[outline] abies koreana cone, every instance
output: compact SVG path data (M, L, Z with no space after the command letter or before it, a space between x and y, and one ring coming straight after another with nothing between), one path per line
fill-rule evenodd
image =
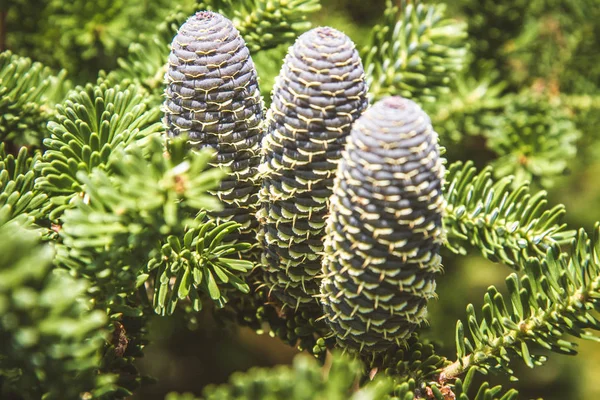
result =
M378 102L365 112L354 124L337 171L326 232L321 298L326 320L335 333L338 343L347 348L362 351L382 351L400 342L425 320L427 300L435 295L435 276L441 270L440 246L442 242L442 211L444 207L442 188L444 169L439 153L438 138L426 113L411 100L398 97L390 97Z
M258 205L258 192L260 188L258 169L260 162L261 122L263 118L263 106L254 65L244 41L230 20L217 13L203 11L195 14L182 25L173 41L166 74L165 122L170 136L187 134L193 149L212 148L217 154L211 165L226 168L230 171L214 193L224 204L224 210L211 214L219 221L234 221L241 224L241 233L237 238L247 242L255 242L258 223L255 216Z
M322 242L334 177L344 144L354 122L367 107L367 89L363 67L354 43L344 34L330 27L319 27L302 34L289 50L273 90L272 103L267 115L267 130L263 141L262 188L260 193L261 207L258 217L261 222L260 239L264 250L262 259L265 281L273 297L292 309L308 304L318 310L319 276L321 272Z

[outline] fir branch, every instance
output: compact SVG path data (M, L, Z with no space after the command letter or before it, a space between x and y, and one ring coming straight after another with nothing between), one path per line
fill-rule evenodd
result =
M491 178L492 170L489 166L479 173L471 162L458 162L449 166L444 191L447 202L444 222L448 237L445 246L455 253L466 254L464 244L468 243L478 248L484 257L495 262L501 262L516 269L521 269L529 257L541 257L546 253L547 249L556 244L567 244L575 232L565 230L566 226L560 222L565 213L564 206L558 205L552 208L547 207L548 202L544 190L531 195L527 185L522 185L512 190L513 177L506 177L496 181Z
M99 69L114 69L117 57L124 55L128 45L142 32L152 32L171 10L172 2L168 0L95 1L77 0L66 2L59 0L44 0L46 4L37 6L43 9L41 16L45 18L44 23L35 27L37 31L28 32L32 38L15 39L24 42L20 47L27 47L28 54L32 56L36 52L53 64L61 65L81 81L90 81L95 77ZM193 4L194 0L182 0L177 3Z
M373 29L371 41L362 51L363 60L372 99L378 99L390 95L398 95L422 102L432 102L442 93L447 93L454 74L463 67L467 53L465 45L466 33L466 24L443 17L445 9L443 5L407 4L401 14L398 7L388 0L383 23Z
M0 355L0 391L9 397L12 392L31 399L75 399L88 392L85 396L112 388L113 377L106 375L99 377L96 371L100 364L100 354L106 335L104 328L107 321L107 315L99 310L90 311L90 299L85 295L89 285L84 281L73 278L64 271L51 271L52 247L39 245L41 235L37 232L25 230L13 222L0 227L0 283Z
M441 142L446 145L447 151L458 151L454 147L467 135L482 135L491 128L491 116L501 112L506 103L506 97L502 96L506 86L506 82L499 79L499 75L497 71L489 67L483 70L478 76L474 76L472 71L466 69L461 72L452 83L451 93L441 97L439 102L432 105L436 112L432 116L434 128L440 135Z
M473 381L476 370L472 368L466 375L464 379L457 379L451 387L453 392L454 397L450 397L460 400L468 400L472 398L475 400L490 400L494 399L505 400L515 400L519 394L515 389L511 389L502 394L502 387L499 385L491 387L489 383L484 381L479 387L473 387ZM437 400L444 400L448 399L443 394L448 391L443 389L448 388L443 381L440 386L431 386L434 397ZM475 397L469 397L468 392L475 393ZM478 390L473 390L474 388Z
M506 392L500 397L502 390L501 386L490 387L488 383L484 382L478 387L472 385L475 369L469 372L464 380L458 379L452 382L440 378L440 371L450 363L447 359L436 354L434 346L426 340L414 334L405 342L403 347L374 356L370 361L364 363L368 367L365 373L372 380L373 376L380 377L381 372L385 375L385 379L393 383L393 388L389 395L393 399L413 399L441 400L454 399L467 400L471 399L480 400L501 398L502 400L515 399L517 395L517 391L513 389Z
M0 146L0 223L6 222L14 218L21 218L36 217L40 216L40 209L47 199L47 195L34 189L35 179L39 176L34 170L35 164L40 160L40 153L36 152L31 158L26 148L21 148L16 158L11 154L6 155L5 148L4 142Z
M201 220L193 215L201 209L219 208L219 202L205 192L217 184L224 172L220 170L204 171L212 155L191 153L185 159L178 149L181 144L165 158L163 140L153 136L147 143L114 150L115 157L110 162L110 173L98 167L90 174L79 172L78 177L85 190L83 197L78 197L73 208L66 211L63 218L64 223L60 232L63 243L58 247L57 263L76 270L81 274L88 276L95 282L106 282L115 287L133 287L137 274L149 259L148 255L162 237L183 232L185 227L200 227Z
M225 254L233 245L222 247L221 242L227 231L226 226L214 230L216 237L210 239L206 236L194 238L199 231L187 236L183 234L204 227L203 215L195 216L201 210L218 208L220 203L206 192L216 186L225 172L219 169L205 170L211 157L209 153L196 154L188 151L184 139L173 141L165 154L165 141L161 138L152 136L126 147L115 149L106 169L96 168L90 173L81 170L77 176L83 191L83 196L74 199L72 208L65 211L60 228L55 264L89 280L96 307L105 311L110 316L114 331L113 338L103 357L101 369L102 373L115 373L121 376L118 387L107 394L116 398L130 396L142 381L133 363L136 357L141 356L145 343L147 311L151 308L143 284L148 280L162 284L162 276L146 269L149 261L159 254L166 241L172 245L178 237L187 245L195 244L203 239L209 248L202 254L210 263L198 265L192 272L194 279L199 270L209 281L211 270L233 265L239 268L247 265L227 258ZM177 275L167 283L176 286L175 293L181 299L185 287L192 297L193 290L202 290L202 284L197 288L184 277ZM186 256L186 249L182 249L179 259L171 255L171 264L164 263L169 271L185 271L186 265L180 260Z
M230 384L216 387L212 386L205 388L204 395L205 400L254 399L264 399L299 400L322 399L334 400L351 399L373 400L383 398L390 390L389 382L378 380L361 389L357 388L360 377L361 367L360 363L338 353L333 354L331 367L324 373L314 359L303 355L297 356L294 360L293 367L284 366L273 369L254 369L247 372L234 374L230 380ZM169 400L186 399L172 394L165 399Z
M516 0L508 3L491 0L459 0L457 5L461 12L469 23L468 28L469 39L475 58L473 68L477 67L476 63L483 59L498 62L504 61L501 50L505 44L519 35L523 29L524 24L531 1L527 0Z
M72 206L71 201L83 192L81 179L89 175L94 168L106 170L110 162L120 155L119 150L127 147L138 140L156 134L162 126L158 121L160 113L159 109L149 109L147 102L142 93L133 85L122 87L118 85L111 87L104 83L95 86L90 84L71 94L64 104L57 106L57 121L49 124L51 136L43 142L48 149L36 168L43 175L36 181L36 188L50 196L50 218L56 220L64 210Z
M510 300L506 303L503 296L491 285L484 298L485 303L482 309L482 317L478 318L472 305L467 306L467 331L462 322L458 321L456 330L457 360L443 370L442 380L452 379L471 368L477 368L481 370L502 369L512 375L510 363L516 354L530 367L544 363L545 357L531 353L536 349L546 349L554 352L571 355L576 354L576 344L568 339L566 335L600 342L600 338L592 332L600 330L600 321L596 313L599 309L600 289L600 224L596 225L591 241L584 231L580 230L577 240L574 240L570 256L562 253L557 245L552 246L543 260L532 258L527 261L521 277L513 273L506 279Z
M500 385L492 387L486 381L479 386L473 386L474 370L467 375L464 380L459 379L452 385L443 385L435 382L419 383L413 379L408 379L400 383L395 381L394 377L377 376L373 379L363 379L362 387L359 383L363 377L360 372L361 366L359 362L339 353L334 352L329 363L322 370L314 361L303 355L296 356L292 367L284 366L268 369L253 369L247 372L234 374L227 385L206 387L203 400L222 399L226 400L257 399L288 400L304 400L315 399L340 400L344 399L379 400L383 399L396 400L446 400L450 399L469 400L516 400L517 392L513 389L503 393ZM200 400L191 393L182 394L170 393L164 400Z
M202 307L201 293L208 295L220 308L229 300L220 286L228 286L245 294L249 293L250 289L247 283L240 277L253 268L253 262L234 258L237 252L249 249L250 245L246 243L223 243L224 238L239 229L240 225L233 222L229 222L218 225L211 221L205 219L207 214L203 213L196 219L203 221L199 228L186 228L182 241L175 235L168 236L160 251L149 261L146 274L155 276L153 302L155 313L162 315L172 315L178 302L189 298L193 311L200 311ZM138 285L142 283L142 279L138 279Z
M249 248L248 244L226 242L228 235L239 228L239 224L232 223L217 225L207 219L205 210L217 210L221 205L208 191L216 187L226 172L220 169L205 170L212 157L211 153L187 153L184 139L173 140L166 158L161 138L152 137L145 144L118 150L109 166L111 175L102 169L96 169L88 176L81 172L77 176L85 186L85 197L77 200L74 208L65 212L60 236L64 242L58 246L56 262L85 276L103 289L103 295L109 304L115 296L130 295L147 281L154 284L154 308L158 314L172 314L178 301L189 298L196 310L201 309L200 294L205 293L220 306L227 301L222 288L230 287L246 293L250 290L241 277L253 266L250 262L235 259L235 253L241 249Z
M488 382L481 383L480 386L473 386L473 377L475 370L468 373L464 380L458 379L452 384L447 384L444 382L431 382L419 385L413 378L400 384L396 384L389 396L383 398L393 400L447 400L451 399L466 400L515 400L519 394L515 389L511 389L503 393L503 388L499 385L491 387Z
M556 178L564 173L576 153L576 141L580 138L581 134L563 108L554 106L540 96L528 92L508 97L503 112L494 119L493 127L485 132L488 147L498 155L498 159L493 161L494 172L497 177L503 177L509 175L515 175L513 185L516 187L523 184L527 181L539 182L544 187L552 186Z
M17 145L40 146L43 138L47 136L45 128L47 121L53 119L55 112L55 105L63 99L72 84L66 78L66 71L62 70L56 75L48 68L37 62L33 62L28 58L18 56L7 51L0 54L0 138L2 142L11 141Z

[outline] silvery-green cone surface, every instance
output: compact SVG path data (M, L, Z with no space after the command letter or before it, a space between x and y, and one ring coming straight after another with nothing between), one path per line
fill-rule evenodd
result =
M344 347L360 351L381 351L399 343L425 320L427 300L435 295L435 276L441 270L440 246L442 242L442 212L444 205L442 194L444 168L439 154L438 139L425 112L411 100L398 97L389 97L378 102L365 112L354 125L336 175L330 215L327 222L323 268L324 277L321 287L321 299L327 322L335 333L338 343Z
M173 41L166 74L165 122L170 136L176 136L186 133L194 150L210 148L216 151L216 158L210 165L229 168L230 172L215 192L224 205L224 211L211 214L219 221L236 221L242 225L241 234L231 236L251 243L256 242L257 221L255 216L258 205L258 192L260 188L258 169L260 162L261 122L263 118L263 106L254 65L244 41L230 20L217 13L204 11L196 13L182 25Z
M367 89L363 67L354 43L344 34L332 28L320 27L311 30L300 36L289 50L273 90L272 105L267 114L267 130L263 141L262 188L260 193L261 207L259 214L261 225L260 239L263 247L264 278L271 295L287 306L295 309L309 303L318 310L318 303L314 296L318 295L325 223L336 168L352 124L367 107Z

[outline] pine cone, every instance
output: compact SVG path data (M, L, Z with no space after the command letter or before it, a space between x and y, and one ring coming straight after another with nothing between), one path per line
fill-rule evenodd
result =
M437 135L433 130L429 118L419 106L410 100L398 97L390 97L375 104L354 125L336 175L334 191L331 201L331 214L327 222L323 271L326 276L321 285L322 302L328 323L336 334L339 345L355 350L382 351L406 338L425 318L427 300L435 295L435 275L441 270L439 251L442 240L442 184L444 169L439 153Z
M367 107L367 90L362 63L354 44L345 34L328 27L320 27L303 34L289 50L274 88L272 105L267 115L267 132L263 142L263 181L260 196L262 205L258 215L262 226L261 241L264 248L263 259L266 282L275 296L286 305L296 308L301 304L311 303L318 308L314 295L318 294L319 282L316 276L321 272L322 243L329 198L332 193L335 171L352 124Z
M195 14L182 25L173 41L166 76L165 124L171 137L186 133L194 149L213 148L216 152L216 160L210 165L229 168L231 172L221 183L220 187L214 192L224 204L224 210L212 215L219 221L234 220L242 225L240 239L246 242L255 242L258 223L255 216L258 205L258 192L260 188L258 177L258 168L260 161L261 122L263 118L263 106L258 84L256 71L245 42L231 22L220 14L204 11Z

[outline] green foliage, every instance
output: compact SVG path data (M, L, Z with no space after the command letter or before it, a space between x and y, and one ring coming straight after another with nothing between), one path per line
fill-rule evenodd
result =
M595 0L538 0L530 2L521 17L522 25L520 34L504 46L502 52L512 70L510 79L516 83L533 81L540 78L551 85L559 86L561 91L573 89L572 83L576 83L579 91L586 92L590 91L579 84L587 81L595 88L598 81L593 78L597 74L595 66L590 64L591 58L590 47L597 39L597 21L600 16L600 4Z
M150 138L143 146L139 144L126 149L113 150L114 159L110 162L110 173L98 167L89 175L82 171L77 177L85 187L84 195L77 198L73 208L66 211L62 219L63 223L60 233L63 243L57 248L57 262L89 277L92 281L111 286L112 292L123 293L133 289L138 276L156 248L160 249L160 239L169 235L183 233L186 226L193 228L200 226L201 220L193 215L200 209L214 209L220 206L217 200L205 192L217 184L224 172L217 170L204 171L211 156L207 153L195 154L183 157L180 143L174 145L172 151L165 155L163 141L157 138Z
M511 389L502 394L502 387L498 385L492 387L489 383L484 382L478 387L476 391L471 389L476 369L471 369L463 379L458 379L455 381L453 390L455 398L459 400L467 400L471 399L476 400L489 400L493 399L506 400L513 400L517 399L518 393L515 389ZM432 391L436 400L446 400L444 397L444 386L437 390L434 386ZM468 392L474 393L474 397L469 396Z
M509 364L514 356L521 358L531 368L544 362L546 357L532 353L537 349L545 349L559 353L572 355L577 353L575 344L567 335L600 342L600 338L592 332L600 329L600 321L595 313L599 310L598 301L600 294L600 225L596 224L592 240L582 229L573 244L570 254L562 253L557 245L550 248L545 259L531 258L526 263L521 277L511 274L506 280L509 299L505 301L504 297L493 285L489 288L484 298L482 317L478 318L472 305L467 306L467 331L462 322L458 322L456 332L457 354L458 360L444 371L449 376L471 367L486 371L497 368L513 374Z
M578 156L575 161L582 164L586 164L591 161L600 159L600 150L596 144L599 138L598 133L600 133L597 128L600 124L600 96L596 95L563 95L558 98L558 104L565 108L576 125L577 129L583 133L578 143Z
M481 136L491 129L491 115L500 114L506 103L506 98L502 96L506 87L506 82L499 79L498 71L488 67L481 75L474 76L468 69L461 71L453 82L451 93L441 96L440 101L434 105L436 112L432 117L436 131L440 136L441 143L445 145L448 151L454 153L458 152L457 146L464 142L466 136ZM498 130L494 134L504 134Z
M161 246L161 252L157 254L149 261L147 269L149 274L155 274L154 303L155 312L162 315L173 313L178 302L189 298L193 311L199 311L203 308L200 293L206 294L221 307L227 302L226 294L219 286L229 286L246 294L251 290L241 277L253 268L253 262L234 258L237 252L248 250L251 246L246 243L235 244L222 242L230 234L239 229L239 225L234 222L228 222L218 225L209 220L205 222L205 212L196 218L203 222L199 227L186 229L182 241L176 236L172 235L167 237L167 241ZM138 285L142 283L138 278Z
M451 165L447 173L444 192L447 203L444 222L448 237L445 245L452 251L462 254L467 253L464 245L468 243L478 248L484 257L496 262L502 262L516 269L522 268L531 257L542 257L549 248L556 244L566 244L572 238L574 231L565 231L566 225L560 223L566 211L563 205L557 205L551 208L547 207L548 202L544 190L530 195L528 185L521 185L513 189L513 177L509 176L496 181L491 178L493 168L487 167L478 173L476 168L470 162L464 163L458 162Z
M39 60L51 66L65 68L80 81L93 79L99 69L114 69L117 57L124 55L129 44L135 40L140 32L151 32L171 10L171 2L167 0L136 0L122 1L103 0L91 2L84 0L77 0L66 2L58 0L21 0L8 6L8 24L7 41L10 48L20 53ZM23 20L30 17L32 12L37 13L37 21L23 25ZM179 3L193 5L194 0L184 0ZM25 35L23 29L28 28Z
M14 218L33 217L39 216L40 212L39 208L47 200L47 195L34 189L35 179L39 176L32 168L39 160L41 154L36 152L33 157L29 157L26 147L21 148L16 158L11 154L6 154L4 142L0 146L0 225Z
M474 369L468 373L464 380L458 379L451 386L441 382L419 382L412 378L400 384L391 378L378 375L373 379L359 387L358 383L361 377L361 366L359 362L337 352L332 355L331 365L321 368L311 359L302 355L296 356L292 367L284 366L273 369L253 369L244 373L235 373L227 385L206 387L202 400L248 400L253 399L286 400L330 399L377 400L387 399L392 400L411 400L419 398L438 400L454 399L467 400L512 400L516 399L517 393L514 389L503 393L500 385L492 387L486 382L477 387L473 385ZM169 393L164 400L201 400L190 393L183 394Z
M62 70L56 75L47 67L30 59L13 54L9 51L0 53L0 138L2 142L9 141L17 145L40 146L42 140L46 135L46 125L49 119L53 119L55 105L63 99L70 86L70 82L66 80L66 71Z
M129 146L137 140L157 133L161 127L158 121L159 110L148 108L146 100L140 91L132 85L123 88L118 85L111 87L104 83L95 86L90 84L72 93L65 103L57 106L56 122L51 122L48 127L53 134L43 142L48 149L44 154L42 160L36 167L43 175L36 183L36 188L50 196L51 218L56 219L64 209L71 207L71 201L82 193L82 177L88 176L94 168L107 169L110 162L120 155L119 150Z
M118 59L119 68L112 71L107 75L107 80L114 83L118 83L122 81L127 81L135 83L149 92L154 98L154 104L162 103L163 86L166 69L165 55L168 51L172 40L179 28L189 16L189 13L180 8L170 14L150 33L143 33L133 42L128 47L128 53L126 57Z
M104 327L107 321L106 314L99 310L92 311L90 299L85 295L88 285L85 281L74 279L63 271L50 269L54 250L48 245L39 245L41 235L37 232L25 230L13 222L0 227L0 283L0 374L0 392L10 397L10 393L16 393L29 399L77 399L79 395L111 384L111 376L97 377L95 372L100 363L100 353L106 334Z
M253 52L270 49L282 44L292 42L298 35L311 27L311 23L307 19L307 15L320 10L320 0L282 0L278 1L268 0L200 0L199 8L218 12L228 17L234 24L244 38L249 49Z
M466 32L466 24L444 17L444 5L408 4L401 10L388 0L383 23L373 29L371 41L362 51L363 61L372 98L377 99L390 95L398 95L422 102L433 102L441 93L448 93L454 74L462 68L465 62L466 50L465 46Z
M523 27L527 9L531 2L527 0L519 0L508 2L499 2L492 0L477 1L469 0L461 0L460 5L461 11L469 21L468 28L469 37L472 43L472 47L476 61L482 58L500 60L501 58L501 52L499 51L505 43L518 36Z
M541 186L548 187L552 185L557 177L564 174L570 162L576 154L576 141L582 136L569 116L559 107L553 106L541 97L523 94L514 96L506 100L506 105L500 114L494 118L492 129L486 132L487 146L499 156L493 163L495 175L499 177L514 175L514 186L523 185L526 181L533 182L539 182Z
M506 82L499 79L499 75L488 68L484 78L478 78L474 76L464 76L456 80L452 96L446 96L447 103L437 105L438 111L434 118L443 141L449 147L468 142L467 136L480 138L488 150L497 157L491 164L494 168L494 175L499 178L514 174L514 187L530 182L543 187L552 187L559 178L565 175L574 162L578 141L583 136L573 118L573 108L558 98L546 98L550 93L538 93L532 89L519 93L505 93ZM591 104L577 104L583 102L591 103L590 99L575 99L572 106L590 108ZM451 156L461 157L460 150L450 148Z
M206 389L205 399L329 399L515 400L517 391L491 385L493 372L516 379L512 364L520 358L530 367L543 363L548 353L576 354L575 337L599 341L600 227L597 223L593 237L567 229L564 206L553 203L566 187L588 196L597 190L595 180L577 181L596 172L599 157L598 101L600 4L597 0L517 0L510 2L463 0L455 2L386 1L387 10L367 40L378 5L363 1L351 14L362 26L358 27L341 10L350 8L347 0L184 0L175 5L166 0L95 1L15 0L0 6L0 48L8 50L0 54L0 316L0 398L115 399L130 397L148 380L136 369L136 359L144 355L150 313L176 318L176 309L195 319L200 309L212 309L219 323L244 325L312 354L315 359L298 357L293 368L257 369L235 375L227 385ZM412 335L382 354L359 355L360 362L334 352L332 370L328 370L336 340L319 307L307 310L282 309L242 253L252 245L231 241L241 226L206 217L222 206L212 194L229 171L206 168L215 162L208 153L191 153L182 140L170 142L159 137L163 130L160 121L168 48L181 24L198 8L217 10L232 20L250 48L266 103L287 46L313 23L341 28L363 46L362 55L372 100L399 94L424 104L451 160L443 190L445 247L462 256L478 251L489 260L503 263L518 271L507 278L507 295L490 285L479 313L471 304L456 329L457 361L448 361L427 338L446 328L430 317L434 330ZM461 256L444 258L446 274L460 274ZM283 123L291 127L290 141L302 141L290 116L284 112ZM436 306L451 313L456 300L441 295ZM310 106L303 115L310 126L322 111ZM271 231L284 242L290 233L276 223ZM598 219L593 203L578 212L588 218ZM471 277L460 276L454 293L462 293ZM348 236L367 224L358 218L355 226L338 233ZM535 187L551 188L550 193L529 190L528 181ZM348 246L346 253L352 260L360 249ZM74 91L63 69L80 85ZM196 399L195 395L172 395L170 399ZM484 269L476 280L492 278ZM219 97L219 112L229 104ZM361 152L373 144L360 142ZM195 104L191 110L203 110L204 104ZM311 252L317 262L324 254ZM246 111L246 102L233 108ZM475 380L476 370L487 374ZM207 87L202 81L193 90Z
M359 399L370 400L380 399L389 389L389 385L377 381L360 390L355 389L361 376L361 364L335 353L330 370L323 374L320 367L314 360L302 355L296 357L292 368L286 366L277 368L273 371L268 369L256 369L244 374L234 374L231 379L229 385L207 388L204 393L204 398L208 400L261 399L301 400L318 399L326 400ZM177 400L186 398L170 395L165 400Z
M178 275L166 283L176 287L175 293L183 298L184 287L192 294L196 290L218 291L212 272L219 268L247 268L248 262L227 259L227 254L243 245L222 245L221 241L232 226L220 226L213 230L214 238L195 238L184 233L207 226L202 214L196 216L199 210L211 210L220 207L219 202L206 192L217 184L225 172L218 169L204 171L211 157L209 153L198 154L187 152L183 141L173 142L166 153L164 140L154 137L148 137L128 147L116 149L106 169L96 168L89 174L80 170L77 177L83 188L82 196L74 199L72 207L64 212L59 229L60 241L54 263L90 280L96 306L107 311L115 327L116 337L105 353L101 370L119 375L118 387L112 395L117 397L128 396L144 381L133 365L135 357L143 356L141 351L145 344L145 327L146 311L151 308L147 298L152 296L152 285L140 287L144 282L155 283L159 296L169 289L162 286L165 273L184 271L188 268L182 260L189 256L184 249L181 254L161 261L164 268L157 268L152 262L167 246L179 240L189 246L199 246L199 240L208 245L207 251L190 255L204 257L188 263L195 268L192 273L195 279L198 272L206 277L207 283L190 283L185 275ZM244 283L225 273L230 286L235 281L242 289ZM216 274L219 280L223 275L220 270ZM119 331L126 332L121 341Z
M447 360L436 353L435 345L414 333L399 347L393 348L388 351L379 353L372 355L367 359L363 358L367 367L367 374L375 368L379 374L383 374L393 379L396 386L399 386L411 379L416 382L429 382L434 381L439 373L439 370L447 364Z

